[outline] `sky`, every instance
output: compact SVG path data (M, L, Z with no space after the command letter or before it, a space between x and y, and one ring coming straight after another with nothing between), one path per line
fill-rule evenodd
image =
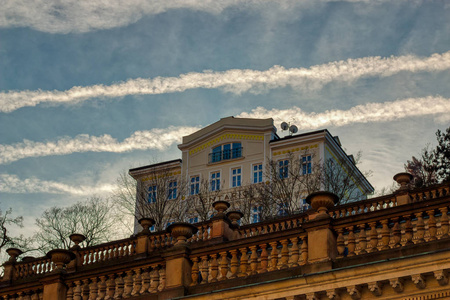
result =
M0 208L4 211L11 206L15 215L24 215L25 232L31 232L35 218L50 206L66 206L94 195L108 197L120 173L130 168L182 157L176 145L181 143L181 137L228 116L274 119L280 136L284 136L279 124L284 121L297 125L300 133L326 128L334 135L338 135L348 154L362 153L361 170L373 172L369 180L377 190L392 184L393 175L404 170L404 163L429 143L435 145L435 131L448 128L450 120L450 1L325 0L273 1L143 0L117 1L0 0L0 136Z

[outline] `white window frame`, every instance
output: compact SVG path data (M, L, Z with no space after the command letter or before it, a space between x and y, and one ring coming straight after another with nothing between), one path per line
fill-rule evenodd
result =
M189 195L197 195L199 193L200 185L200 175L192 175L194 176L190 176L189 185ZM198 178L198 180L192 181L193 178ZM193 192L194 189L194 194Z
M263 180L263 164L261 163L254 163L256 164L252 164L252 179L251 179L253 184L257 183L261 183ZM255 170L255 167L258 167L257 170ZM259 168L260 165L261 168Z
M221 181L221 170L215 170L217 171L210 172L209 179L210 177L210 190L213 191L219 191L221 186L220 187ZM214 177L213 179L213 175L215 175ZM218 175L220 176L217 176Z
M301 175L303 175L312 174L313 168L313 155L311 154L305 154L300 157L301 169ZM305 161L302 159L310 157L310 160L307 160ZM308 170L308 164L309 166L309 173ZM305 169L304 169L306 166L306 172Z
M238 166L230 168L230 187L233 188L242 186L242 181L243 175L242 166ZM235 170L240 170L240 173L238 174L233 174L234 169ZM234 177L236 177L236 186L234 183ZM239 185L237 185L237 180L239 180Z

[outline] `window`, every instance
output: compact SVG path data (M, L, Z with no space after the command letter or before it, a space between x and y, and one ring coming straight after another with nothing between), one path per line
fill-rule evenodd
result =
M262 164L257 164L253 165L253 183L258 183L262 182Z
M232 187L237 187L241 186L241 167L232 169Z
M157 186L155 185L153 185L148 187L148 202L150 203L154 203L156 202L157 192Z
M192 176L190 180L190 195L195 195L199 193L199 185L200 181L199 180L200 176L196 175L198 176Z
M242 149L241 144L242 143L239 142L235 143L231 143L218 146L213 148L212 151L209 156L209 161L210 163L217 162L224 160L234 159L237 158L242 157Z
M312 155L304 155L306 156L302 156L302 161L301 159L302 167L302 174L311 174L312 172Z
M305 211L309 209L309 204L307 204L306 199L300 199L300 207L301 211Z
M289 165L289 160L280 160L279 163L279 175L281 179L286 178L288 177Z
M220 190L220 171L215 172L211 173L211 177L210 184L211 191L216 191Z
M252 223L256 223L261 221L261 216L262 206L258 206L257 208L256 206L252 208Z
M169 181L168 198L169 200L176 199L177 197L177 181L171 181L170 183Z
M189 218L189 223L194 224L192 223L197 223L198 221L198 216L194 217Z
M278 215L281 216L287 216L288 214L288 204L287 202L283 202L283 203L278 204Z

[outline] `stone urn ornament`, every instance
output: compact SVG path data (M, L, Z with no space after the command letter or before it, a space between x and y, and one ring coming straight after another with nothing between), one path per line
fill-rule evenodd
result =
M306 201L317 213L316 219L319 218L325 218L329 217L327 213L329 209L333 208L339 201L339 200L338 196L333 193L326 191L320 191L312 193L311 194L307 196Z
M151 227L155 224L155 220L152 218L145 217L140 219L139 218L138 222L143 228L143 230L138 234L150 234L150 227Z
M187 244L187 240L193 236L198 230L198 228L193 225L189 223L181 222L177 222L172 224L167 227L167 231L177 240L174 246L183 246Z
M14 262L18 259L16 258L23 253L23 251L17 248L10 248L6 250L7 254L10 256L9 261L10 262Z
M70 240L75 244L69 249L74 250L78 250L82 247L78 245L83 242L86 238L84 235L76 233L69 235Z
M402 173L396 173L398 174L394 175L393 180L397 182L400 186L399 190L402 191L406 190L408 189L408 185L411 181L413 179L413 175L409 174L411 173L404 172L400 172Z
M71 260L75 259L76 256L72 251L63 249L56 249L49 251L46 255L56 266L55 272L60 272L64 270L64 265L68 264Z
M233 210L234 211L229 211L226 215L231 221L233 225L239 226L239 221L244 215L241 211Z
M230 207L230 203L226 201L222 200L220 200L213 202L213 208L219 213L216 215L224 215L224 212Z

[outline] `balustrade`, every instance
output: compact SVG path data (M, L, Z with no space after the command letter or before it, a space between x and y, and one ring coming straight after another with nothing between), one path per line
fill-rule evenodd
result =
M400 216L395 216L388 218L382 218L376 221L357 223L350 226L336 226L335 229L337 233L337 244L338 258L357 255L416 244L428 242L449 237L449 227L448 206L427 210L422 212L404 213Z
M42 258L37 258L19 262L14 265L14 280L31 277L37 275L48 273L54 270L56 266L52 263L50 259L46 257L40 257Z
M119 272L100 276L71 281L67 283L68 288L66 300L103 300L129 298L129 297L155 293L162 291L165 287L165 266L161 264L156 264L145 267L141 267L123 272Z
M237 278L244 278L250 276L272 271L297 267L306 264L308 259L307 244L306 236L302 235L271 242L239 247L232 249L222 250L217 253L198 255L191 255L192 267L192 281L191 285L205 284L209 283Z
M108 261L114 259L131 256L135 254L136 241L133 239L127 239L112 243L104 244L96 246L85 248L78 251L80 259L80 265L88 265L100 262Z

